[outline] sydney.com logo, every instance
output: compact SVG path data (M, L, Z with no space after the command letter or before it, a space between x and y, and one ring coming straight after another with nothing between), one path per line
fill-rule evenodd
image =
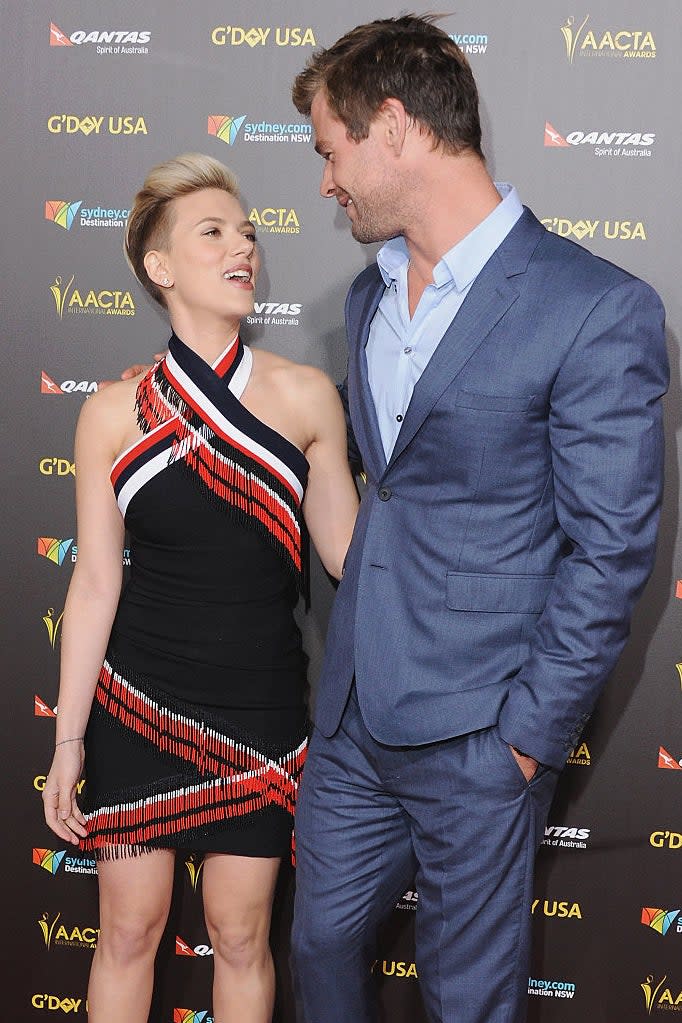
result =
M84 203L83 199L78 201L53 199L45 201L44 218L69 232L76 221L82 227L105 228L122 228L130 212L129 208L119 208L89 203Z
M265 119L247 121L247 115L236 116L224 114L214 114L207 117L207 131L209 135L217 138L229 145L234 145L240 137L244 142L309 143L312 136L312 126L307 123L284 122Z

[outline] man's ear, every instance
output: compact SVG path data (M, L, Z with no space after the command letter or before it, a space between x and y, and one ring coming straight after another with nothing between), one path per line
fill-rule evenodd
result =
M383 138L397 157L401 154L409 126L410 119L401 101L395 98L389 97L384 101L379 109L377 116L383 131Z
M164 288L172 287L173 282L169 271L164 253L159 250L151 250L146 253L143 261L145 269L150 280L158 286Z

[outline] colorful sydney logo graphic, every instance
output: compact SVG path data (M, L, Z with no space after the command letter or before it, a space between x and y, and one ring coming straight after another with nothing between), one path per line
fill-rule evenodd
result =
M42 619L47 631L50 644L54 651L58 637L64 613L63 610L55 620L54 616L55 612L53 607L49 607L46 614Z
M61 200L49 200L45 202L45 211L44 216L46 220L53 222L66 230L70 230L77 214L82 204L82 200L73 202Z
M671 910L657 908L643 907L641 913L641 923L646 926L652 929L664 937L681 912L679 909Z
M37 553L58 566L62 565L73 543L74 538L62 539L47 537L39 537L37 541Z
M174 1008L173 1023L212 1023L212 1017L210 1017L208 1010L196 1010L180 1008Z
M234 117L227 115L209 115L207 121L207 128L208 134L217 138L229 145L234 144L241 127L245 120L246 116Z
M187 870L192 888L193 891L196 892L201 873L204 863L203 858L194 853L192 853L185 862L185 866Z
M50 915L48 912L44 912L42 916L38 921L38 924L42 932L46 948L49 950L51 944L54 931L61 915L61 913L57 913L53 920L50 922Z
M34 716L53 719L57 717L56 709L51 708L36 694L34 697Z
M33 848L33 863L41 867L49 873L55 875L65 855L65 850L61 851L55 851L47 849Z

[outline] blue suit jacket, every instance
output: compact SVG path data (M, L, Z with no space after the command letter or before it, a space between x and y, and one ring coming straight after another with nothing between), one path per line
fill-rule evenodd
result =
M505 740L547 765L563 766L627 637L631 611L652 567L662 482L661 398L668 384L661 303L652 289L623 270L550 233L527 210L481 272L417 384L389 462L385 460L368 379L365 348L371 321L385 287L375 264L354 281L345 306L350 360L345 394L353 438L368 480L331 618L315 716L316 726L328 736L337 729L354 675L365 724L376 739L390 745L420 745L496 724Z

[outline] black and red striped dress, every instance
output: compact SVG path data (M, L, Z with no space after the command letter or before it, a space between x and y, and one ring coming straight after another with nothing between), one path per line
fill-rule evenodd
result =
M110 476L130 538L132 570L120 600L86 732L85 805L88 835L81 846L99 857L122 856L156 848L178 848L256 856L281 856L289 849L296 792L306 752L305 660L293 612L301 587L303 567L301 506L309 467L305 457L291 442L256 418L239 401L250 376L252 353L237 338L211 367L173 335L166 359L147 374L137 389L137 411L143 437L118 457Z

